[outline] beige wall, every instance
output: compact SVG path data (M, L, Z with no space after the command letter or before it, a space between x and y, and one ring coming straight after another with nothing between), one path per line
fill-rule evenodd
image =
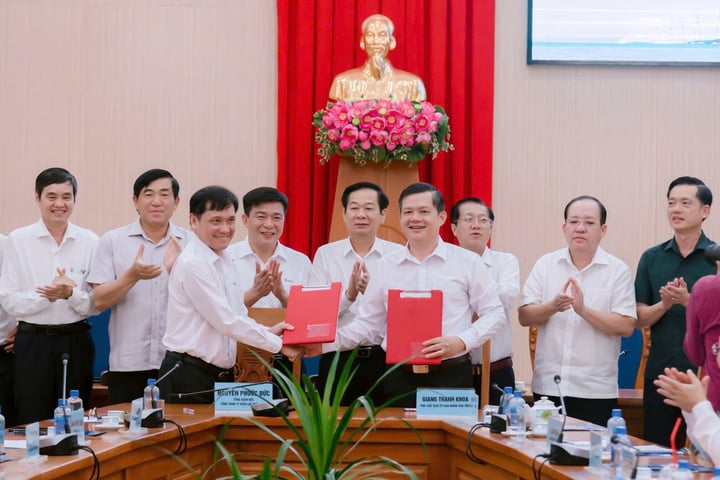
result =
M32 198L35 174L48 166L64 166L78 177L79 193L73 221L101 233L134 218L131 199L133 179L150 167L169 168L181 182L181 206L174 219L183 226L187 224L187 198L199 187L213 183L223 184L239 194L261 184L274 185L276 176L277 40L275 1L259 0L0 0L0 160L3 166L0 181L0 231L5 232L39 218Z
M493 247L518 255L523 283L538 256L565 245L561 234L562 214L565 203L575 195L590 194L600 198L608 209L608 231L602 246L628 263L634 272L639 257L646 248L670 237L671 231L666 220L664 205L667 184L680 174L702 177L720 198L720 136L717 129L720 124L720 70L716 68L684 68L526 65L527 2L523 0L497 0L496 6L495 128L494 145L493 205L497 218ZM530 380L529 357L527 353L527 330L515 323L516 369L521 379ZM720 211L707 220L706 231L713 239L720 239Z
M132 180L145 169L157 166L168 168L181 180L183 199L175 221L186 225L188 195L200 186L219 182L241 194L256 185L276 182L276 40L275 1L265 0L0 0L0 231L5 232L38 219L32 195L34 177L41 169L57 164L75 172L81 185L74 220L101 233L134 217L130 200ZM605 202L609 210L609 230L603 246L629 263L633 269L642 250L670 236L663 208L665 185L678 174L700 175L720 195L720 163L716 157L720 146L720 70L697 68L526 66L526 0L497 0L494 204L497 218L494 248L515 253L520 258L523 281L538 256L561 246L562 207L575 194L594 194ZM519 377L530 380L525 330L517 326L515 333ZM706 230L713 238L720 239L720 213L709 219Z

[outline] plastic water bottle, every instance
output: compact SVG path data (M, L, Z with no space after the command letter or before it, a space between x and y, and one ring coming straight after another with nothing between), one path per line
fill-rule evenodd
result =
M609 437L609 443L608 441L611 457L611 467L616 467L620 462L616 454L616 450L619 450L619 445L612 444L612 436L617 435L616 428L620 426L626 427L626 423L622 415L621 409L612 409L612 413L610 418L607 423L607 429Z
M507 416L508 420L508 432L513 433L520 433L524 434L526 432L525 411L525 403L522 397L522 392L516 390L513 397L508 404L508 412Z
M155 384L157 379L147 379L147 385L144 390L143 397L143 409L149 409L158 408L158 402L160 395L159 388Z
M675 470L672 464L665 464L661 469L659 473L658 478L660 480L672 480L675 472Z
M720 480L720 467L715 466L713 470L713 476L711 480Z
M689 469L689 460L678 460L678 468L674 473L672 479L675 480L689 480L694 478L693 472Z
M5 429L5 418L2 414L1 407L0 408L0 454L4 453Z
M628 464L627 458L634 460L635 456L630 446L631 442L627 435L626 425L619 425L614 429L617 442L614 446L613 452L614 454L614 463L611 468L614 467L616 472L616 478L631 478L632 472L635 466L634 461L632 461ZM629 452L629 456L625 454Z
M58 399L57 405L58 405L54 411L54 433L58 435L66 433L66 419L70 419L70 414L65 404L65 400L61 398L62 399Z
M504 393L501 397L500 402L500 408L498 413L508 415L508 405L510 401L513 397L513 387L507 385L504 389Z
M82 399L80 398L78 390L70 390L70 396L67 400L67 406L70 411L70 432L77 434L78 444L85 444L84 427L84 412Z

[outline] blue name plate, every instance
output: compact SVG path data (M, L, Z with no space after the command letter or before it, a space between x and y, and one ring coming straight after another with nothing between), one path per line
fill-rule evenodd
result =
M273 389L271 383L255 384L223 382L215 382L214 407L216 411L251 411L251 405L257 403L269 400L273 398Z
M416 395L416 410L417 416L456 416L477 418L479 399L474 389L436 389L418 388Z

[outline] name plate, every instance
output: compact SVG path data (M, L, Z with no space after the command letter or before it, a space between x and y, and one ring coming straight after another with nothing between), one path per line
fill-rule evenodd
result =
M249 383L215 382L214 405L215 411L251 411L251 405L257 403L273 399L273 388L271 382L261 384Z
M423 416L449 416L472 417L477 419L478 413L479 398L474 389L436 389L418 388L416 395L416 412L418 417Z

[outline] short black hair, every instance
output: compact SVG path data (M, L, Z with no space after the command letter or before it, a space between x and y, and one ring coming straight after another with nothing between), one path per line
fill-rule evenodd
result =
M77 182L75 177L66 169L58 167L52 167L42 171L36 178L35 185L35 191L39 198L41 197L43 189L49 185L58 184L62 184L67 182L71 182L73 193L73 198L75 198L77 194Z
M703 206L704 205L711 206L713 198L711 190L707 187L703 181L698 178L689 176L681 176L672 181L669 186L667 191L666 198L669 199L670 193L675 186L682 185L692 185L697 186L697 191L696 196Z
M285 214L287 212L288 204L288 199L286 195L275 188L269 187L258 187L247 192L243 197L243 210L245 214L249 216L252 208L264 203L281 203Z
M584 200L589 200L594 201L598 205L600 212L600 225L605 225L607 220L607 212L606 208L598 198L588 195L581 195L574 198L568 202L564 209L564 220L567 221L568 211L571 205L579 201Z
M459 219L460 209L461 206L467 203L473 203L481 205L485 207L488 213L488 216L491 222L494 222L494 213L492 209L481 199L476 197L465 197L454 204L451 208L450 219L451 217L451 223L456 225Z
M133 187L133 193L134 197L139 197L143 189L150 185L153 182L159 179L166 178L170 179L172 187L173 197L177 199L179 192L179 184L169 171L162 169L151 169L140 175L135 181Z
M215 210L220 211L225 210L228 206L232 205L237 213L239 203L236 195L228 189L221 186L213 185L204 187L194 193L190 199L189 204L190 213L199 218L208 210Z
M445 203L442 195L434 185L422 182L418 182L410 185L402 191L399 197L399 206L402 211L402 203L405 197L410 195L428 192L432 192L432 197L433 205L436 209L438 213L445 211Z
M348 209L347 208L349 196L354 192L363 189L371 189L377 192L378 204L381 212L389 207L389 199L381 187L371 182L358 182L348 186L344 190L341 198L341 202L344 210Z

